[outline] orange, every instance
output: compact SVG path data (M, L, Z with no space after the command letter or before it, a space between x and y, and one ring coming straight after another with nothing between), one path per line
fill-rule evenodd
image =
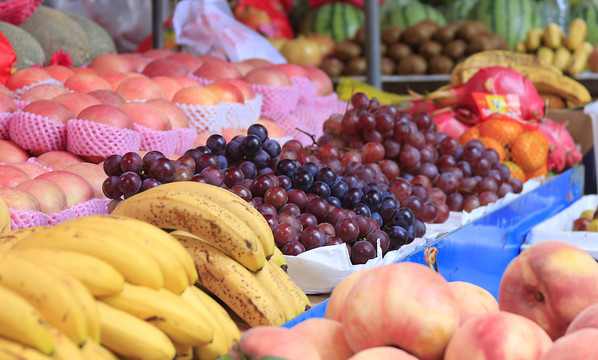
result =
M509 168L510 172L510 177L519 179L523 184L525 182L527 177L526 176L525 172L515 163L511 161L504 161L503 164L505 165Z
M477 126L473 126L464 131L460 136L458 140L461 145L464 146L466 145L468 141L475 139L478 139L480 136L479 130Z
M528 172L526 174L526 180L528 180L537 177L546 176L548 172L547 167L547 163L541 166L541 167L534 171Z
M505 150L503 146L501 143L493 138L489 137L480 137L479 139L483 144L485 148L489 148L495 150L497 153L499 157L499 162L503 162L504 159L505 161Z
M523 129L519 123L511 120L503 120L496 118L491 118L485 121L484 121L478 125L479 131L481 137L490 137L498 141L503 146L508 146L522 133Z
M538 131L528 131L520 134L511 145L511 159L515 162L527 173L533 172L546 165L549 149L548 141L545 136Z

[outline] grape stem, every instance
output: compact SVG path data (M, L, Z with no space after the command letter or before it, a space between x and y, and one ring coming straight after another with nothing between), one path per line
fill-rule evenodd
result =
M304 148L308 149L307 148L315 145L316 147L321 145L316 141L315 135L314 135L307 132L298 128L295 128L295 131L296 130L308 136L309 136L313 143L312 145L308 145ZM361 150L348 147L338 147L339 150L348 151L354 151L361 152Z
M430 268L438 273L437 257L438 249L435 247L429 247L424 250L424 259Z

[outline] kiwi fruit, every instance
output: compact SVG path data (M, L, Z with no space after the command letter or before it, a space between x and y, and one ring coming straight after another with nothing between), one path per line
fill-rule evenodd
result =
M454 61L446 55L440 54L433 57L429 59L429 74L449 74L454 66Z
M386 44L382 43L380 45L380 52L381 56L385 56L388 50L388 46Z
M386 55L393 60L397 62L404 58L405 57L412 54L413 51L412 51L411 47L403 43L397 42L399 43L392 44L389 48Z
M364 75L366 71L367 66L367 62L365 57L358 57L352 59L344 65L343 69L342 74L348 76L355 76Z
M444 54L452 58L452 59L456 60L460 58L464 55L466 54L467 46L467 45L464 41L459 39L455 39L444 46L443 53Z
M426 28L429 33L433 34L441 27L433 20L429 19L425 19L421 21L415 26L418 26Z
M416 54L412 54L402 59L398 64L397 71L399 75L421 75L426 74L428 67L426 60L423 56Z
M347 39L345 39L340 42L336 43L333 51L333 55L342 61L348 61L354 58L359 57L362 53L362 47L354 41Z
M338 59L333 57L322 59L322 62L319 67L322 70L331 78L337 78L341 75L343 71L344 63Z
M494 48L500 50L508 50L508 44L505 39L501 36L495 33L490 33L486 36L488 36L494 44Z
M391 24L384 27L380 32L380 38L383 43L389 46L399 41L402 32L402 28L396 25Z
M353 37L353 41L362 46L364 46L366 41L366 33L365 28L364 26L360 26L355 33Z
M433 40L430 40L425 42L419 46L418 51L418 53L428 59L436 55L438 55L442 53L443 49L443 47L441 43Z
M411 46L416 47L430 39L435 31L435 29L427 23L421 22L410 26L405 29L401 35L401 41Z
M391 59L387 57L383 57L381 60L381 65L380 69L382 75L390 75L394 74L396 67L396 66L395 62Z
M483 35L485 36L480 36L473 39L467 44L467 50L466 52L469 56L476 53L495 49L494 43L490 37Z
M457 37L464 40L468 42L479 36L487 34L488 30L484 23L477 21L469 20L464 22L463 22L457 31Z
M443 44L445 44L453 40L456 36L457 31L461 24L457 22L450 22L439 28L433 33L432 39L437 41Z

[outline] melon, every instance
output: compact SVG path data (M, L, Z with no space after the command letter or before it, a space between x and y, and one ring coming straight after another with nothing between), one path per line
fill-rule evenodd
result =
M468 13L478 0L456 0L451 2L446 6L444 10L444 14L448 22L449 21L462 21L467 20Z
M7 22L0 21L0 31L6 38L13 48L17 57L16 70L27 68L36 65L43 65L45 62L45 56L44 51L36 39L30 34L16 26Z
M316 8L310 9L307 13L303 28L301 32L305 34L314 33L327 35L337 42L339 42L346 38L353 38L358 29L364 24L364 12L360 8L345 2L335 2L322 5Z
M21 29L25 30L37 40L43 49L47 60L58 50L63 50L70 54L73 67L79 67L90 60L90 50L86 35L81 27L64 13L46 6L39 6L31 16L20 25Z
M416 1L411 1L405 5L396 7L387 7L380 15L380 22L382 27L385 27L389 25L395 25L404 29L410 25L418 23L424 20L431 20L435 22L440 26L446 24L446 20L443 14L438 10L432 6Z
M571 14L571 20L577 18L581 18L586 22L587 26L587 36L586 40L594 46L598 44L598 3L591 1L585 3L574 8Z
M83 30L85 32L90 49L90 59L94 59L97 55L105 53L116 53L117 51L113 40L106 30L94 21L86 17L77 14L67 13L67 15L79 25Z

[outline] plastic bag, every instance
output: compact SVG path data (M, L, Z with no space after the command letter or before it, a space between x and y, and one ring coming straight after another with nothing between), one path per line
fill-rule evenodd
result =
M241 61L251 58L262 58L274 63L286 63L285 58L263 37L256 32L236 20L226 0L186 0L178 3L173 16L173 23L178 44L188 46L190 51L198 55L206 54L215 50L222 50L232 62Z
M16 65L17 59L15 52L13 48L4 35L0 34L0 84L5 84L8 78L12 72Z

